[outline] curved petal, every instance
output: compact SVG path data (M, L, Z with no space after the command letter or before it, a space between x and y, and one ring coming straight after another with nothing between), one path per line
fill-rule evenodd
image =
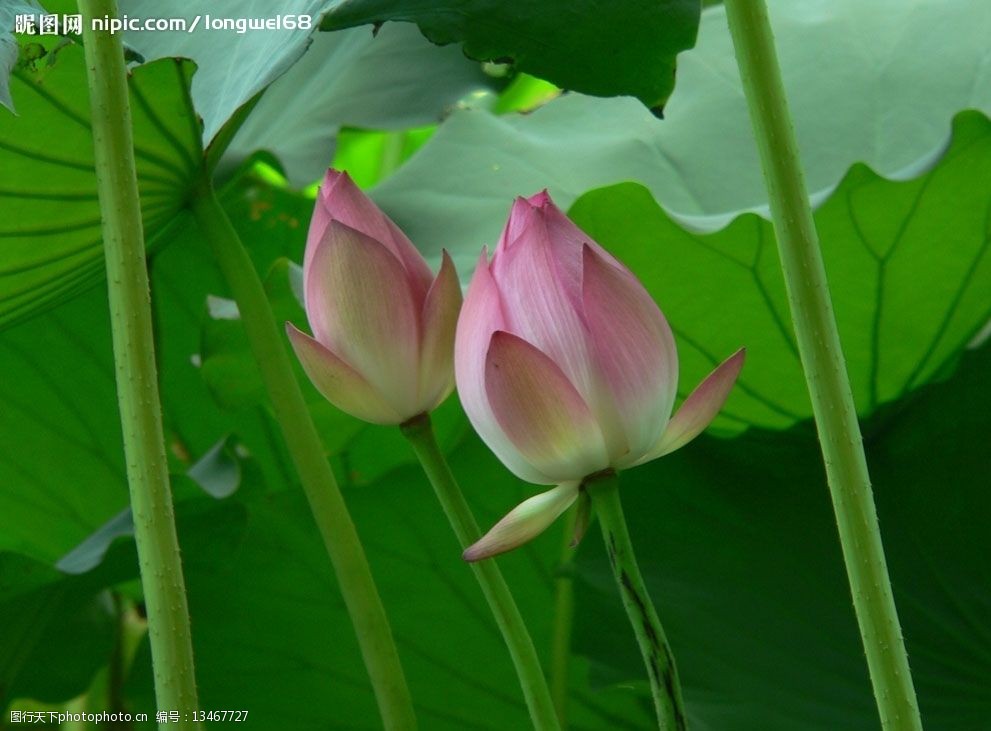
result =
M464 551L462 559L472 562L491 557L511 550L531 540L541 533L575 501L579 494L579 481L568 481L550 490L525 500L497 523L485 536Z
M587 244L583 249L582 303L594 355L607 393L602 399L606 404L592 404L600 415L613 408L623 433L631 461L645 453L657 442L670 416L677 390L678 368L676 345L669 326L657 305L633 274L623 266L605 259Z
M545 354L522 338L504 331L493 333L485 365L485 382L488 399L496 419L509 440L531 465L556 481L579 479L608 466L609 460L600 428L584 400L559 367Z
M412 243L381 209L356 186L347 173L331 169L327 171L316 202L308 236L304 262L304 270L311 260L331 220L336 220L378 241L393 253L407 271L415 301L420 306L433 280L433 275L422 256Z
M420 399L424 412L434 408L452 391L454 384L453 359L455 333L462 300L461 287L455 267L448 253L443 251L441 269L425 298L421 320L423 332L420 353L420 370L419 379Z
M514 245L521 235L537 216L540 208L545 200L549 200L546 190L527 198L523 197L517 197L512 204L509 216L502 232L496 248L496 252L507 249Z
M505 327L499 291L491 275L487 259L487 252L483 249L465 298L458 321L455 342L455 377L460 400L471 423L482 439L496 455L512 472L525 481L540 484L551 484L555 482L531 466L507 438L497 422L489 404L485 383L485 363L493 332Z
M691 393L671 420L661 438L653 449L635 464L641 464L677 450L691 441L707 427L719 412L735 383L744 363L746 348L741 348L709 374Z
M395 256L376 240L335 220L330 222L306 273L306 311L316 339L343 359L376 389L399 413L409 417L416 415L419 365L419 313L402 266Z
M317 341L287 322L286 329L290 342L308 377L321 394L337 407L353 416L372 423L393 425L401 423L405 419L394 410L366 380L346 363Z
M529 223L512 246L496 252L491 265L492 276L499 285L502 298L505 329L529 342L556 362L581 394L588 399L593 389L595 381L589 350L587 331L579 315L580 289L576 278L568 274L566 266L554 256L554 246L551 242L542 215L528 217Z
M538 202L550 239L555 244L556 257L559 261L567 258L579 283L583 259L583 249L588 246L605 261L625 270L621 263L572 221L547 195L546 196Z

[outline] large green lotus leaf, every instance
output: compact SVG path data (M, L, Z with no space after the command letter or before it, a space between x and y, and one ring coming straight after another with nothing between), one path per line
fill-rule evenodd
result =
M116 398L105 291L98 288L77 299L71 306L63 305L27 323L4 331L0 337L0 441L5 445L0 456L0 546L51 563L128 502Z
M11 91L17 106L17 116L0 109L0 197L4 213L0 222L0 328L8 326L91 288L103 275L102 238L93 159L92 136L83 49L72 44L59 50L52 65L39 60L37 69L19 68L11 78ZM177 222L201 158L199 124L188 101L187 87L194 68L190 63L168 59L136 69L129 79L139 189L146 240L151 247Z
M785 433L754 430L730 441L704 437L675 454L623 475L621 492L639 562L679 663L691 727L700 731L869 731L879 728L814 430L807 422ZM991 569L988 564L991 493L988 489L987 438L991 430L991 347L967 354L953 378L908 396L867 422L866 448L891 579L926 728L942 731L974 731L985 728L991 712L988 678L991 674ZM615 681L644 678L644 671L619 601L595 525L579 554L577 649L593 657L600 678Z
M562 0L524 4L505 4L482 0L344 0L326 13L320 29L332 30L387 21L415 22L427 38L438 44L462 43L466 55L484 61L511 62L520 70L548 80L561 87L599 96L634 95L648 107L660 110L675 84L675 56L694 45L699 21L699 0L664 0L656 3L639 0L582 0L567 2Z
M372 193L420 246L438 255L441 248L464 253L457 261L465 275L483 244L495 244L513 197L548 189L563 208L587 190L631 179L645 184L666 209L696 227L720 228L742 210L765 207L766 197L723 8L714 6L703 13L698 46L679 57L678 84L660 121L632 99L597 99L568 94L527 115L495 116L478 110L455 113L414 157ZM938 158L946 143L953 115L971 107L991 114L991 59L985 51L991 31L991 6L983 0L923 0L919 2L840 0L814 3L774 0L768 4L809 187L818 202L835 186L854 163L863 162L886 177L911 177Z
M389 24L374 35L368 28L316 34L307 52L294 66L268 88L228 148L226 163L236 162L262 149L276 155L292 184L302 187L320 178L334 157L339 130L344 126L394 131L438 122L460 98L490 89L496 81L482 73L480 64L469 61L456 48L439 48L429 43L411 26ZM201 106L194 80L194 100Z
M127 507L128 496L116 400L106 292L100 287L25 324L4 332L0 340L0 412L0 438L6 446L0 455L0 547L52 564L113 516ZM159 307L159 354L168 455L173 469L187 470L228 431L251 431L253 424L234 425L214 407L190 357L195 351L195 330L191 350L182 332L172 327L171 319L184 317L176 298L163 298L169 305L168 315Z
M93 168L89 107L82 49L72 44L16 72L11 83L19 114L0 113L0 198L13 214L5 228L0 226L0 327L8 326L86 290L102 277L100 220ZM366 30L321 35L301 67L255 106L254 114L225 161L225 176L244 157L262 147L280 155L294 181L309 182L333 159L335 134L342 124L393 127L438 121L447 106L466 93L489 85L479 67L450 49L437 49L411 29L396 28L375 38ZM139 33L136 45L149 59L159 55L192 56L204 64L193 79L193 64L169 58L137 66L130 77L136 153L146 241L152 248L174 239L175 227L202 167L201 132L207 141L246 98L237 80L256 86L269 78L252 64L264 62L256 36L278 46L280 33L202 31L198 33ZM74 3L52 2L52 12L73 12ZM158 17L136 2L131 17ZM252 62L233 65L247 76L230 75L233 59L250 57ZM241 4L230 17L248 17L250 9ZM209 125L205 132L196 114L203 115ZM196 112L189 98L191 79ZM209 9L219 19L220 7ZM306 46L304 33L298 53Z
M988 217L991 206L991 121L977 113L964 113L956 120L953 143L937 166L921 177L905 182L886 181L862 165L855 166L833 194L815 214L837 319L858 411L863 417L951 368L957 355L991 317L991 230ZM772 225L754 214L746 214L715 234L691 234L674 222L639 184L623 184L585 194L572 208L571 215L586 232L612 250L637 273L663 309L676 333L682 369L679 391L685 396L716 363L744 344L748 349L747 364L720 421L725 426L784 427L811 416L811 407L798 357Z
M201 702L204 708L246 707L259 729L377 728L379 721L372 693L326 553L301 494L293 490L245 502L248 530L234 552L204 556L186 570ZM345 490L345 496L366 550L395 635L422 728L443 731L518 729L530 725L512 664L479 589L436 500L418 467L406 466L364 486ZM560 551L561 535L553 531L530 547L500 561L546 667L551 638L554 567ZM570 726L576 730L649 728L649 708L625 687L591 692L586 662L574 659ZM452 450L452 468L463 478L480 523L494 523L501 509L528 490L506 471L474 436ZM128 690L136 710L153 708L147 647L138 656Z
M201 68L192 85L192 97L203 122L203 141L208 144L236 110L289 69L306 52L310 36L324 10L331 5L331 0L281 0L276 6L268 0L191 0L169 7L167 15L157 0L122 0L120 11L139 20L167 17L182 22L184 27L174 30L129 31L125 35L125 42L148 61L161 58L180 57L192 59ZM273 29L248 29L248 20L278 22L280 27ZM234 25L240 22L244 27L243 32Z
M0 548L11 549L51 564L126 506L128 499L116 398L110 328L105 286L100 286L27 322L0 332L0 440L5 446L0 456ZM217 408L201 375L200 332L208 295L226 292L206 245L187 216L177 222L176 243L156 253L151 262L151 282L157 354L169 464L177 472L185 471L227 434L236 434L239 443L258 455L270 483L289 478L281 454L274 450L270 419L261 407L234 415ZM242 229L260 251L267 245L278 252L277 226L289 227L291 222L278 218L283 212L258 209L253 219L247 214ZM248 201L252 187L233 188L230 196Z

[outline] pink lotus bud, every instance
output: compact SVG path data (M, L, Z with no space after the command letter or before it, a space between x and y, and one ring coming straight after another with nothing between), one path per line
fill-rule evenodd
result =
M358 418L378 424L398 424L436 407L453 389L452 355L455 326L461 303L461 289L453 264L445 251L439 274L434 278L424 259L400 229L352 182L347 173L329 170L319 193L311 222L304 259L304 303L313 338L287 323L287 334L310 380L330 402Z
M632 272L573 224L544 193L516 200L491 262L484 251L471 283L458 323L455 350L455 374L461 400L475 429L507 467L527 482L560 485L521 504L465 555L471 561L508 550L539 533L581 494L577 486L588 476L604 470L620 470L646 462L683 446L705 429L721 408L742 366L743 348L709 374L671 418L677 387L678 368L675 342L663 314Z

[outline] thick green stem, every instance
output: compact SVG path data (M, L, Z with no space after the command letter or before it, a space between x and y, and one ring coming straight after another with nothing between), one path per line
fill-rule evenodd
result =
M487 560L470 564L508 648L519 679L534 728L538 731L557 731L559 727L554 707L545 677L534 645L508 586L494 560ZM422 414L403 425L402 432L410 442L423 468L462 547L466 548L481 538L481 533L468 505L436 441L429 417Z
M118 398L136 543L148 621L157 706L161 710L181 712L177 729L195 729L200 726L189 719L198 708L189 618L169 481L156 370L150 299L140 205L134 159L130 109L121 36L92 30L89 20L94 17L117 16L116 0L80 0L90 96L96 179L103 220L103 235Z
M552 697L562 731L567 729L567 709L569 690L569 663L571 655L571 640L574 610L574 582L572 572L572 561L574 554L573 540L576 522L577 509L574 505L567 513L563 528L561 551L555 579L554 619L551 652L550 676Z
M240 317L269 395L272 406L337 576L338 583L357 635L366 668L370 677L385 729L407 731L416 727L412 704L390 627L361 544L305 403L281 334L261 282L248 254L216 196L208 176L204 177L192 201L193 212L212 250L238 306Z
M811 398L856 613L883 728L887 731L920 731L922 726L905 648L888 575L862 440L832 307L824 269L764 0L725 0L725 6L764 173L797 340Z
M680 684L674 658L658 616L646 588L635 558L621 504L618 487L618 478L614 475L607 475L587 482L586 486L601 526L605 545L626 613L631 623L647 670L660 731L682 731L687 728Z

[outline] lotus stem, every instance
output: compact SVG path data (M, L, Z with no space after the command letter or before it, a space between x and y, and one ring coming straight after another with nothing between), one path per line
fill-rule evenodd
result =
M659 731L684 731L687 727L679 678L673 654L656 611L648 593L636 560L620 500L618 477L614 474L606 474L587 481L584 487L588 492L600 524L606 549L623 604L637 640L647 671L658 722Z
M764 0L725 0L725 6L762 165L799 351L811 399L854 605L883 730L888 731L921 731L922 723L888 574L862 438L832 307L827 281Z
M470 564L508 648L519 679L534 728L538 731L558 731L559 726L555 709L535 647L507 584L494 560L489 559ZM475 543L481 536L481 531L437 443L429 417L425 413L405 423L401 428L417 456L463 549Z
M149 631L157 709L180 712L181 720L169 728L198 729L200 725L191 719L198 706L189 617L169 480L156 369L150 296L133 145L130 108L121 35L93 31L90 18L118 15L116 0L80 0L90 101L96 177L101 213L118 400L136 544Z

